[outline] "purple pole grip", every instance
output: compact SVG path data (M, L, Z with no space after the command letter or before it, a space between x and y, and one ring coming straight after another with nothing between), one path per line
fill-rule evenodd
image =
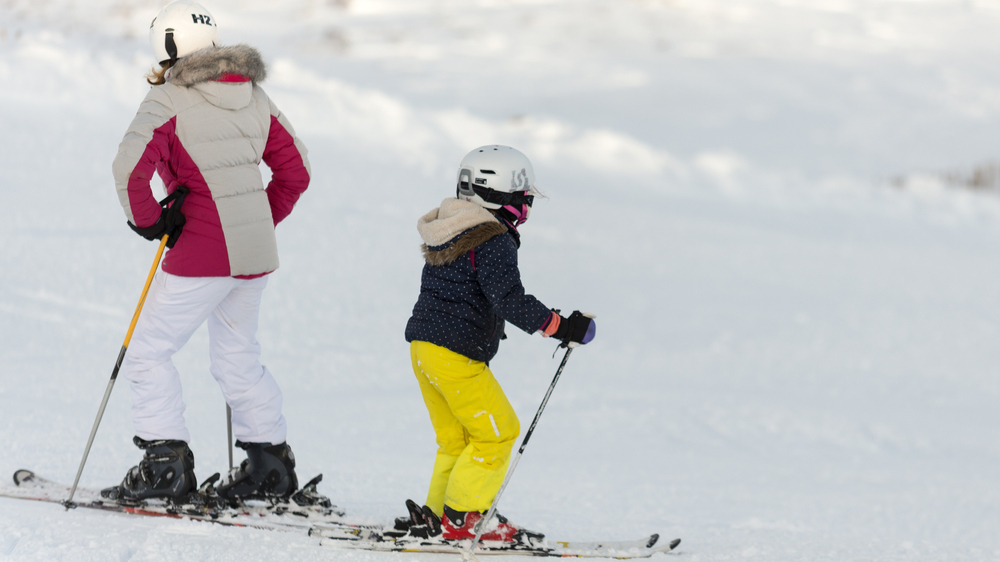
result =
M591 319L590 323L584 336L581 343L586 344L593 340L596 334L596 320Z

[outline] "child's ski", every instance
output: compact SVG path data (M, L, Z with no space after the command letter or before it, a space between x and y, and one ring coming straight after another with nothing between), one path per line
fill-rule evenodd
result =
M628 559L649 557L657 553L673 551L681 543L680 538L660 545L658 535L654 534L634 541L577 542L571 541L551 541L543 540L541 544L507 544L491 541L481 541L474 554L498 554L555 557L608 558ZM371 529L350 529L339 526L328 526L318 522L310 530L310 535L323 537L322 545L344 548L386 552L461 553L468 550L469 540L455 541L439 538L393 537L381 530Z

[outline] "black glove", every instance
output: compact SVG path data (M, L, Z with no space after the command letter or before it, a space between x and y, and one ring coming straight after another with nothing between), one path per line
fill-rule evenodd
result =
M186 220L181 210L184 199L189 192L188 188L179 185L174 191L160 202L161 214L156 223L147 227L138 227L127 221L128 226L135 232L148 240L160 240L164 234L168 234L167 248L172 248L178 239L181 233Z
M560 323L553 336L562 341L561 347L575 347L579 345L588 343L593 340L596 334L596 324L594 315L575 311L567 318L560 317Z

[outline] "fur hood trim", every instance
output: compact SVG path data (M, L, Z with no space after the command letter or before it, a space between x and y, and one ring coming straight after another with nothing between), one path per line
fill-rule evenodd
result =
M435 266L442 266L454 261L467 252L494 237L507 232L507 227L500 223L493 214L477 204L455 198L448 198L443 201L440 207L419 218L417 228L425 243L421 246L426 263Z
M264 81L266 77L266 66L259 51L251 46L240 44L239 45L220 47L207 47L183 57L171 68L168 81L179 86L189 87L204 82L216 80L227 74L234 74L247 77L255 84Z

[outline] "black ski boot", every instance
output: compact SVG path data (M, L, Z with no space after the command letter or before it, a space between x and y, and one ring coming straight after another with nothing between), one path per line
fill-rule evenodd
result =
M385 535L396 538L406 537L421 538L433 538L438 536L442 533L441 521L428 506L419 507L412 499L405 501L409 516L396 518L393 529L384 530Z
M215 488L219 496L233 504L249 499L273 499L288 500L299 486L294 468L295 464L294 454L286 442L274 445L267 443L244 443L237 440L236 445L247 452L247 457L238 468L233 469Z
M177 440L165 440L147 441L135 436L133 442L141 449L145 450L144 456L138 465L130 469L120 485L101 490L101 497L117 502L128 503L150 498L165 498L173 500L182 500L197 488L197 482L194 472L194 459L193 454L185 442Z

